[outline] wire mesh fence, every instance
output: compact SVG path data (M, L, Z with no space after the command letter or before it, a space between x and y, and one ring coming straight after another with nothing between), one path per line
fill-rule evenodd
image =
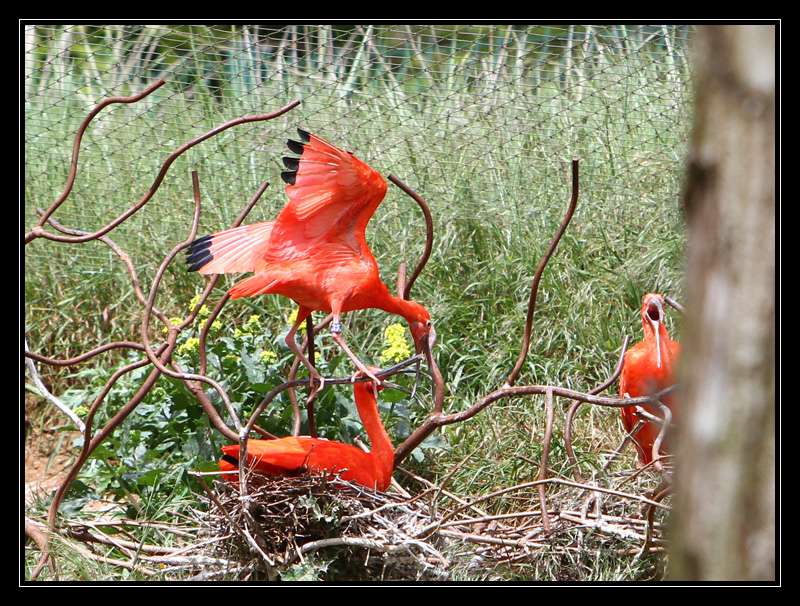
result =
M263 179L273 183L252 220L272 218L285 201L279 176L286 141L299 125L357 154L384 174L395 173L426 195L441 225L458 215L483 223L536 222L557 217L568 185L568 161L573 155L582 158L584 211L590 219L594 200L602 200L604 211L623 224L630 209L644 204L661 211L676 204L685 144L691 120L687 27L671 25L538 26L394 25L371 26L303 25L279 27L240 24L226 26L26 25L24 31L25 225L33 225L36 207L47 207L65 184L74 133L90 108L105 96L131 94L163 77L168 84L138 104L113 106L96 117L85 136L73 197L55 214L60 223L85 229L98 228L145 193L166 156L181 144L229 118L273 110L298 97L302 106L273 122L239 126L196 147L176 162L153 201L113 233L122 244L134 246L150 264L183 235L192 210L189 170L198 169L206 203L201 225L205 232L225 227ZM26 251L26 263L49 267L48 279L57 279L59 268L114 263L102 246L60 247L43 244ZM404 248L402 235L422 222L398 192L392 190L369 229L390 238L376 238Z

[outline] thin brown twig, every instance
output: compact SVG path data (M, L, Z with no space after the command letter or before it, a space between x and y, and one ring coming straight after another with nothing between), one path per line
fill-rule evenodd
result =
M307 420L309 435L313 438L317 438L316 422L314 412L314 401L316 394L313 390L314 388L309 383L309 393L306 404L307 414ZM306 331L307 357L312 367L315 367L314 328L312 313L306 319Z
M271 120L284 114L300 104L300 100L295 100L278 110L267 114L245 116L228 121L214 128L182 145L166 158L156 178L145 195L137 202L105 226L90 234L82 236L58 236L43 230L42 226L51 213L65 200L70 191L65 191L65 195L53 204L37 226L25 236L25 245L38 237L65 243L81 243L96 239L114 229L144 206L153 196L160 186L170 167L178 157L196 145L234 126L246 123ZM80 145L80 141L76 139L76 146Z
M141 289L140 281L136 270L129 255L107 235L103 235L97 239L108 246L120 259L126 267L134 290L134 294L139 302L144 306L146 302L144 295ZM51 217L47 219L47 223L59 231L66 234L79 236L88 235L90 232L64 226ZM168 319L159 309L153 306L152 310L166 328L170 326ZM41 208L36 211L42 216L45 212Z
M664 301L669 305L678 311L682 314L685 314L685 309L683 305L679 303L674 299L668 296L664 296Z
M55 529L57 512L65 495L67 490L89 456L113 429L117 427L148 393L160 375L159 371L154 368L137 391L126 404L107 423L102 429L93 436L91 432L95 413L117 380L126 373L148 364L149 360L145 359L128 365L115 372L98 395L90 408L85 420L84 440L81 453L68 474L59 486L48 510L48 528L52 533ZM40 559L31 574L31 580L35 580L50 557L49 541L41 554ZM175 346L175 335L158 351L164 360L170 356Z
M651 546L653 531L655 507L653 504L648 504L645 517L646 517L647 523L644 542L641 549L636 557L640 557L646 553L648 553ZM668 484L657 490L652 499L654 502L659 503L671 492L671 485Z
M144 351L144 346L138 343L127 341L119 341L105 344L83 354L67 359L62 360L51 358L29 351L25 351L25 356L34 360L48 365L61 367L72 366L82 363L101 353L115 349L128 349Z
M26 235L25 240L26 244L33 239L35 231L41 228L53 212L64 202L71 192L77 175L78 163L82 138L91 121L103 109L109 105L118 103L127 104L137 102L165 84L165 80L160 79L139 93L127 97L117 96L105 99L92 109L79 127L74 140L70 168L65 186L61 193L42 216L33 231Z
M541 461L538 473L537 480L541 481L546 479L547 464L552 436L553 422L554 415L553 396L552 390L548 390L545 395L545 399L546 419ZM550 524L547 510L546 491L546 486L543 484L539 484L538 489L542 520L545 534L550 532Z
M202 327L199 336L199 357L200 361L199 374L205 375L207 370L207 362L206 343L208 331L213 323L221 312L230 297L227 292L215 306L211 313ZM263 195L270 183L264 180L259 187L238 215L231 226L233 228L240 226ZM202 296L198 303L198 310L205 302L207 297ZM217 276L208 281L216 285Z
M573 448L572 423L578 408L584 403L580 401L575 401L571 405L566 414L564 439L565 449L568 459L573 467L573 474L576 480L583 481L578 463ZM627 334L623 340L618 361L612 374L604 381L592 389L588 393L592 395L596 395L602 392L615 382L621 373L629 339Z
M566 213L556 233L552 239L545 254L540 261L532 281L526 321L520 353L514 367L505 382L505 386L513 386L521 371L529 350L532 333L533 318L537 299L539 284L544 271L559 242L570 222L577 206L579 194L579 159L572 159L572 192L570 202Z
M293 416L292 435L295 436L299 435L301 426L301 415L294 386L287 387L289 397L293 412ZM300 366L301 361L299 356L295 355L287 379L290 383L294 381ZM320 323L315 326L316 331L321 330L329 324L333 318L333 314L328 314ZM306 335L301 346L301 350L308 348L308 335Z
M205 383L213 387L217 392L225 405L237 431L241 431L242 425L240 420L225 389L216 381L204 375L189 373L180 373L172 370L149 351L149 324L150 314L162 279L167 267L177 254L186 247L195 239L199 222L201 203L199 188L199 179L196 171L192 171L192 175L195 209L189 233L186 239L174 247L167 255L159 266L152 283L145 307L141 324L141 334L146 353L151 363L162 373L168 376L185 381L197 381ZM170 334L185 327L193 321L201 306L201 301L196 308L179 326L170 328ZM209 293L213 284L213 280L206 285L205 296Z
M394 175L389 175L389 180L391 181L414 200L420 207L424 215L426 226L426 241L424 251L413 272L410 278L406 281L404 276L405 272L405 268L403 265L403 281L404 285L402 291L398 291L398 296L402 296L403 299L408 299L412 288L416 280L424 268L431 254L434 236L432 215L428 203L415 191Z

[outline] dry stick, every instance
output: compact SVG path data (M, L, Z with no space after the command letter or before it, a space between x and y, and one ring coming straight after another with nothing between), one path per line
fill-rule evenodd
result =
M486 439L485 437L478 446L464 457L443 477L435 491L430 505L432 518L436 516L438 499L448 481L453 477L458 470L462 468L465 463L474 455L478 452L483 449Z
M209 497L226 518L231 528L240 533L244 538L254 552L259 553L265 560L270 567L274 567L274 562L264 553L247 530L235 523L230 514L225 508L216 495L210 489L204 480L202 476L194 472L189 473L197 478L205 491Z
M149 352L149 325L150 313L153 305L162 279L168 265L180 251L186 247L195 239L200 216L201 202L198 176L196 171L192 171L192 175L195 209L189 234L185 240L173 248L164 259L158 269L152 283L141 323L141 331L142 341L145 346L145 352L153 365L161 372L170 377L187 381L197 381L205 383L213 387L220 396L228 411L238 432L242 430L241 422L224 388L216 381L206 376L197 374L176 372L170 369ZM199 310L199 306L183 323L176 327L170 328L170 334L179 330L191 323ZM207 286L206 293L211 289Z
M80 529L71 529L67 531L69 535L79 540L101 543L115 546L123 550L132 549L141 551L145 553L158 554L169 554L174 555L178 549L141 543L119 539L115 539L104 533L90 523L85 523L85 526L94 529L97 534L93 534L87 531L81 532Z
M404 278L404 287L402 291L402 295L398 291L398 295L404 299L408 299L413 285L425 266L431 254L434 236L433 225L433 221L429 205L419 194L394 175L389 175L388 178L391 181L414 200L418 204L424 215L426 226L426 243L423 253L414 270L410 279L406 282ZM403 267L403 276L405 273L405 267Z
M50 392L44 384L31 357L26 357L25 362L27 369L36 389L41 395L69 418L73 425L77 427L79 431L83 431L85 427L84 423L77 414L57 397ZM26 337L24 343L26 356L28 353L28 343Z
M572 445L572 423L575 415L582 402L574 401L568 410L565 420L565 434L564 438L566 454L574 469L573 475L577 481L583 481L575 454ZM594 395L601 393L617 380L622 370L624 358L629 340L629 336L626 335L623 341L618 362L611 376L587 393Z
M107 106L116 103L122 103L127 104L136 102L147 96L166 83L162 78L141 92L128 97L111 97L102 101L91 111L80 125L74 140L70 168L65 186L62 192L41 217L35 228L25 236L25 245L40 234L38 233L52 213L64 202L71 192L77 174L78 162L82 137L93 118L103 109Z
M639 420L632 430L626 434L618 448L613 452L603 467L603 471L607 471L611 464L622 451L628 442L633 441L633 437L637 434L644 425L644 421Z
M568 208L559 228L551 241L547 251L538 266L533 280L522 347L516 364L502 389L492 393L463 413L452 415L442 415L442 406L444 395L444 385L438 368L429 351L426 352L429 366L434 380L435 392L434 410L423 423L402 443L395 449L395 467L432 432L440 426L469 418L497 399L514 394L512 386L518 375L526 357L530 344L533 316L535 309L539 283L548 262L554 252L576 209L579 190L579 160L572 159L572 194ZM562 395L554 388L554 395ZM546 393L541 391L533 391L532 393Z
M271 120L284 114L300 104L300 100L295 100L277 111L267 114L244 116L224 123L182 145L171 154L164 162L156 178L146 194L136 203L104 227L88 235L71 237L65 236L59 236L44 231L41 226L49 216L64 200L71 190L72 184L68 183L69 187L50 208L37 226L25 236L25 244L38 237L61 242L80 243L96 239L112 230L139 210L151 199L158 189L172 163L181 155L194 146L234 126L246 123ZM81 143L79 137L76 141L76 147ZM73 161L77 162L78 157L74 156Z
M317 438L317 433L314 412L314 405L315 393L311 384L309 384L309 393L306 404L307 412L307 418L309 434L312 438ZM308 359L312 367L315 367L314 353L314 327L311 313L306 319L306 335Z
M32 352L28 351L26 346L25 356L36 361L49 365L63 367L76 365L86 361L99 354L114 349L131 349L140 351L144 351L144 346L138 343L126 341L119 341L106 344L78 356L63 360L51 358Z
M547 464L552 433L554 412L553 407L553 394L552 390L548 390L545 395L546 421L541 462L539 469L537 480L541 481L546 479ZM550 533L550 528L549 517L547 512L546 489L544 484L539 484L538 489L542 520L545 533Z
M207 336L211 326L219 315L223 308L230 298L229 292L225 294L217 303L202 327L199 336L199 374L205 375L207 371L208 361L206 347Z
M45 530L38 524L27 517L25 517L25 534L35 542L41 553L44 553L48 548L49 538ZM58 576L56 564L54 560L51 560L51 565L54 578Z
M277 386L265 395L262 401L255 409L252 413L243 431L245 435L251 431L254 423L258 417L271 402L282 392L292 387L303 386L309 384L309 378L287 381L282 384ZM419 354L407 359L389 368L378 371L375 375L379 378L385 378L400 373L406 368L416 363L421 359ZM353 379L352 377L335 377L325 378L326 385L349 385L356 382L366 382L372 380L365 376Z
M293 386L287 388L290 401L293 411L293 422L292 435L295 436L299 435L301 424L301 418L299 406L297 402L296 393ZM299 356L295 356L291 366L287 380L292 383L295 379L300 365L300 360ZM329 324L333 318L332 314L328 314L315 328L317 331L321 330ZM301 350L308 348L308 335L306 335L301 346Z
M647 524L644 542L641 549L637 555L637 558L639 558L649 551L652 540L655 506L649 503L646 514ZM671 492L671 485L667 485L659 491L654 496L652 500L658 503Z
M664 468L660 461L661 457L659 453L663 439L664 439L671 423L672 417L671 409L659 400L656 400L656 404L660 407L664 416L663 420L659 420L661 423L660 431L653 444L651 452L652 459L655 463L655 467L659 472L664 473Z
M239 434L226 425L219 413L210 399L198 382L192 381L185 381L186 386L198 400L213 426L218 431L229 440L236 441L239 439ZM256 424L253 428L263 436L270 439L277 437ZM177 373L184 374L183 369L177 361L171 359L170 364Z
M62 540L63 543L83 556L89 559L103 563L109 564L130 570L135 572L139 572L148 576L154 576L159 573L154 570L134 565L127 561L104 557L95 554L81 545L70 541ZM32 574L31 580L35 580Z
M216 429L228 439L235 441L239 439L239 435L228 427L221 418L215 407L204 391L196 381L186 380L185 384L196 397ZM230 297L227 292L216 305L202 327L199 336L199 375L205 376L207 371L207 357L206 346L207 336L211 326L221 312ZM232 224L231 229L240 226L262 196L269 184L266 180L259 187ZM218 276L214 276L208 282L197 304L195 314L204 305L211 290L218 280ZM253 428L266 438L275 438L277 437L257 425ZM179 374L186 376L178 363L173 360L171 364Z
M490 515L487 512L475 506L471 505L460 497L442 488L440 492L455 502L468 507L482 516ZM437 486L428 480L420 476L401 467L396 467L396 470L401 472L423 484L431 489L438 489Z
M542 276L548 262L571 220L576 208L579 195L579 159L572 159L572 193L568 209L557 232L552 239L544 256L537 267L532 284L524 333L520 353L514 367L506 380L505 386L513 386L523 366L529 349L532 333L532 325L539 285Z
M132 397L96 435L91 435L94 416L97 410L118 379L125 374L135 369L149 364L149 360L145 359L117 370L112 376L98 395L90 408L85 421L85 428L81 453L68 474L59 486L48 510L48 527L51 532L55 531L56 519L58 510L67 490L89 456L113 429L118 426L148 393L161 374L156 368L151 372L137 391ZM175 346L177 335L169 335L168 342L159 349L157 353L162 360L169 359ZM49 541L40 557L39 561L31 574L31 580L35 580L50 557Z
M207 364L206 343L207 335L211 325L216 319L221 312L222 308L227 302L230 296L227 292L217 304L206 321L201 330L199 337L200 374L205 376L207 369ZM234 228L240 226L262 196L270 182L264 181L257 190L236 218L231 227ZM202 297L198 304L198 310L206 301ZM216 276L209 281L216 284L217 277Z
M685 314L685 310L684 306L679 303L675 300L670 297L666 296L665 295L664 299L666 303L678 311L682 314Z
M405 287L406 279L406 265L405 260L398 265L396 288L397 296L402 298Z
M134 293L137 299L144 306L146 302L141 288L139 279L130 257L126 252L107 235L97 238L107 245L120 259L126 267L131 281L134 288ZM59 231L69 235L85 235L90 233L82 230L66 227L62 225L53 218L49 218L47 223ZM170 325L166 315L154 306L153 312L168 329ZM45 211L41 209L37 209L38 214L43 215Z
M667 507L648 498L633 494L626 493L608 488L598 487L556 478L549 478L547 479L528 482L501 489L474 499L468 503L456 508L437 521L423 528L417 533L417 537L431 532L435 532L443 524L465 509L470 508L476 504L511 492L529 488L537 487L541 484L556 484L574 487L591 491L596 491L634 500L666 509Z
M555 396L566 398L575 399L591 404L617 408L647 403L655 401L661 396L672 392L677 386L673 385L652 396L616 399L592 395L560 387L548 385L527 385L523 386L501 388L487 395L462 412L449 414L432 414L417 428L395 452L395 465L437 428L442 426L464 421L471 418L496 401L507 397L524 396L538 394L545 394L550 389Z

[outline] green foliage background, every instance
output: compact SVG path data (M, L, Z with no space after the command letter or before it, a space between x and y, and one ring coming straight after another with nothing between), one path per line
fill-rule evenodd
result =
M247 221L271 219L285 203L279 174L286 141L300 125L357 154L384 174L394 173L430 200L437 234L432 257L413 294L431 310L439 336L437 357L448 384L447 410L459 410L502 382L518 352L531 275L564 211L569 194L569 160L581 158L581 195L577 214L541 284L531 352L520 380L586 389L611 373L623 335L639 336L638 308L643 293L659 291L681 298L684 228L679 201L684 153L692 117L687 28L675 26L138 26L26 25L25 30L25 227L33 225L37 207L48 207L65 183L74 133L89 109L105 96L132 94L162 76L168 83L142 102L103 110L85 135L74 193L54 216L63 224L84 229L98 228L144 194L166 156L182 143L233 117L271 111L298 97L303 104L277 121L238 126L182 155L148 205L110 235L131 254L146 284L166 251L186 236L192 211L190 170L198 169L204 201L201 234L227 227L263 179L272 184ZM138 336L141 311L121 264L102 244L60 245L39 240L25 250L25 324L32 350L56 357L71 357L101 342ZM163 500L191 498L186 470L211 465L221 445L191 394L174 381L162 377L149 397L87 464L71 502L74 512L83 500L103 493L153 495ZM453 488L471 495L530 478L541 447L534 438L543 416L540 401L504 401L470 422L446 428L431 441L415 468L432 478L477 448L480 452L450 478ZM221 318L223 328L211 338L212 371L245 411L284 376L291 358L282 343L292 305L278 296L229 302ZM424 223L415 205L393 186L369 226L367 236L389 285L401 260L413 265L421 251ZM598 468L600 451L620 441L617 415L585 408L578 416L576 446L584 473ZM113 370L128 360L111 354L94 366L70 374L42 369L55 391L76 408L85 407ZM377 365L390 319L377 310L350 314L345 329L361 358ZM349 391L331 389L319 405L322 435L348 441L359 430ZM157 304L170 316L182 316L201 283L176 262L169 268ZM389 395L382 411L395 439L404 436L430 405L424 387L414 400ZM101 412L100 423L127 400L141 381L143 370L122 380ZM261 424L274 433L287 433L291 416L285 399L273 406ZM325 366L333 373L341 361L326 338L318 338ZM588 578L638 573L606 562L593 568ZM558 432L552 458L555 471L569 473ZM262 330L241 334L253 314L258 315ZM236 277L227 277L212 297L212 305ZM182 355L189 369L195 365L189 346ZM277 359L264 363L262 352L274 351Z

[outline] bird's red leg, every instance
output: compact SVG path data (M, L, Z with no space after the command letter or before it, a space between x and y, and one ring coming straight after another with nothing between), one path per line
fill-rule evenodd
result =
M285 341L290 350L294 352L308 369L313 383L314 379L319 382L319 387L312 393L310 397L315 397L317 393L324 388L325 380L310 362L298 345L295 339L295 335L300 325L312 311L301 306L299 306L296 319L292 327L286 336Z
M331 327L331 332L334 340L342 349L356 366L360 372L364 374L374 381L378 385L382 385L382 381L376 377L350 349L341 335L341 325L339 313L334 312ZM357 378L359 373L354 373L353 378Z

